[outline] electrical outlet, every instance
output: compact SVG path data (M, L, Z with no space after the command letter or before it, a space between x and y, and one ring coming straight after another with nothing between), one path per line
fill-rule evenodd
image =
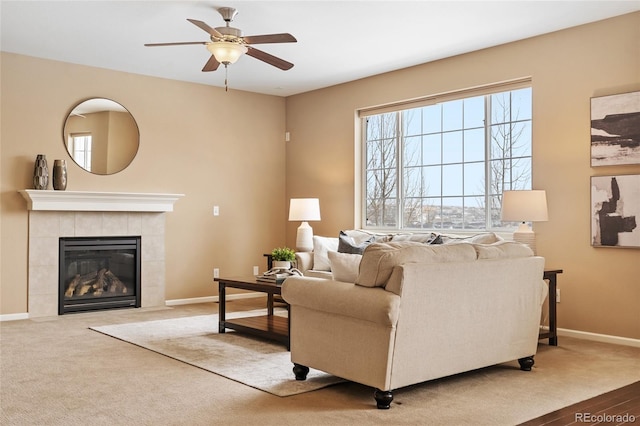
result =
M259 273L259 267L257 266L253 266L253 275L258 275Z
M213 215L215 216L219 216L219 206L213 206Z
M560 303L560 289L556 289L556 303Z
M215 278L219 278L219 268L214 268L213 273L213 277Z

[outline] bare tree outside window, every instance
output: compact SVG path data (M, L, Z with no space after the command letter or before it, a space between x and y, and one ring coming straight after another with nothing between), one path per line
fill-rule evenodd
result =
M506 190L516 190L531 189L531 93L530 89L515 91L496 94L490 97L491 123L491 131L489 189L489 199L491 222L494 227L500 227L504 225L514 227L512 223L502 224L500 218L502 202L502 193Z
M367 140L366 145L366 203L367 225L377 227L397 227L397 144L398 124L397 113L388 113L367 118L366 129Z
M372 228L415 229L488 229L515 225L500 223L501 196L505 189L529 189L531 185L531 89L527 88L483 96L478 96L400 111L365 117L366 199L366 226Z

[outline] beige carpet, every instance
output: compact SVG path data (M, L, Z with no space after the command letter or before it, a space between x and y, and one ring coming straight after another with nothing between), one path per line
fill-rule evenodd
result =
M145 308L86 313L0 323L0 424L12 426L46 425L51 426L155 426L159 425L194 426L228 425L249 426L436 425L513 426L544 414L640 380L640 348L594 342L561 336L558 348L541 341L533 371L523 373L514 362L428 382L396 390L391 410L376 410L371 387L345 382L318 390L282 398L117 339L108 337L89 328L113 324L125 324L214 314L219 310L215 302L158 309ZM242 299L228 302L228 312L247 311L264 307L265 300ZM491 345L491 333L487 331L487 345ZM443 343L434 342L434 351Z
M222 334L218 334L218 315L201 315L182 318L91 327L91 329L107 335L133 344L258 389L283 397L312 391L345 381L334 376L312 369L304 382L295 380L289 353L284 345L230 330ZM254 311L241 314L243 316L264 315L264 311ZM226 318L233 318L233 313Z

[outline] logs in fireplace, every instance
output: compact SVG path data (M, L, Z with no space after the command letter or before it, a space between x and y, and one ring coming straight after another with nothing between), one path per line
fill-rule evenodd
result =
M131 307L140 307L141 303L140 267L141 263L140 237L80 237L68 238L59 239L59 314L84 311Z

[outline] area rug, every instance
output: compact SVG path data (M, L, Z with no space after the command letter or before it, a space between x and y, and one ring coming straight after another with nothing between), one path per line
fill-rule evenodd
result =
M311 368L306 381L297 381L294 377L290 355L283 344L228 330L222 334L218 334L218 315L202 315L182 318L90 327L93 330L172 358L260 390L282 397L308 392L345 381L344 380ZM226 318L264 314L264 312L252 311L248 312L230 314Z

